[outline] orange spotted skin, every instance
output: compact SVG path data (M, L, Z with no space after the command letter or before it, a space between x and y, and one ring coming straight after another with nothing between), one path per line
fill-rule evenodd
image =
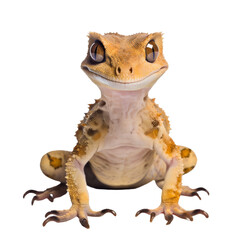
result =
M184 158L188 158L190 156L191 150L192 149L185 148L181 150L181 157Z
M52 156L51 157L49 153L48 156L50 163L51 166L56 169L62 167L62 159L61 158L57 158Z
M159 130L157 127L155 127L145 132L145 136L146 135L154 139L157 138Z
M149 90L168 68L168 64L163 55L162 33L142 33L126 36L115 33L102 34L90 32L89 37L89 47L87 55L80 67L99 88L102 96L92 104L88 104L90 109L78 126L76 133L77 143L72 151L53 151L44 155L41 161L41 169L45 175L61 182L60 185L42 192L31 190L24 194L33 193L37 194L32 201L47 198L52 201L55 197L59 197L66 193L66 187L72 202L71 209L60 211L51 211L47 213L43 226L51 221L62 222L78 217L82 226L89 229L88 216L101 216L108 212L117 215L112 209L104 209L100 211L93 211L90 207L87 186L102 189L126 189L137 188L154 180L162 190L161 204L156 209L143 209L137 212L136 217L141 213L146 213L150 215L150 222L159 214L164 214L167 224L171 223L174 215L191 220L194 215L201 214L208 218L207 212L199 209L191 211L185 210L179 206L178 202L181 195L200 197L197 191L208 191L203 188L192 189L186 186L182 186L182 176L190 171L195 167L197 160L195 153L189 148L177 145L170 136L170 124L167 116L163 110L155 103L155 99L149 99L148 94Z

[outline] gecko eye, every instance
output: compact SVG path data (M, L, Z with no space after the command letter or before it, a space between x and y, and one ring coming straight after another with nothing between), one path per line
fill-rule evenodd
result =
M158 52L158 48L154 40L151 40L151 42L150 40L146 46L145 50L146 56L146 60L151 63L153 63L156 59L158 55L159 51Z
M90 50L90 56L95 62L100 63L104 61L105 57L105 50L103 44L98 40L97 40L91 45Z

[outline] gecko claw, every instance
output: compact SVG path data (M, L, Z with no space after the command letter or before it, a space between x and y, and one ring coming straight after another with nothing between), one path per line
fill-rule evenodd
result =
M152 222L156 215L155 211L154 213L153 211L150 215L150 222Z
M201 200L201 198L197 192L193 192L192 194L191 192L191 196L196 196L200 199L198 200Z
M55 210L51 210L53 211L50 211L45 214L45 218L46 218L50 215L59 215L59 212Z
M183 219L184 219L188 220L193 221L193 216L192 218L193 214L192 216L191 212L187 211L186 212L180 213L175 213L175 215Z
M38 200L36 201L43 200L38 196L37 195L33 197L31 203L32 206L36 200ZM47 197L46 198L51 202L55 201L54 200L54 198L50 195Z
M201 214L205 216L207 219L209 217L208 213L203 210L199 209L195 209L197 210L194 210L190 213L192 217L193 216L199 214Z
M145 213L150 215L150 221L151 223L156 216L156 213L148 209L142 209L138 211L135 215L135 217L136 217L142 213Z
M23 198L26 198L24 197L30 193L37 194L43 193L35 190L29 190L27 191L23 194Z
M173 215L171 214L165 214L165 218L167 222L166 225L172 224L171 223L173 220Z
M196 189L195 188L196 192L200 191L204 191L205 192L209 195L210 195L209 191L202 187L200 187Z
M85 218L81 218L80 221L81 225L86 228L89 229L90 227L87 219Z
M42 225L44 226L42 227L46 226L47 223L51 221L58 222L60 222L58 217L54 216L47 218L43 223Z
M101 211L102 215L103 215L107 213L110 213L114 215L115 217L117 215L115 211L111 209L104 209Z
M142 209L138 211L135 215L135 217L136 217L142 213L145 213L149 214L150 212L150 210L148 209Z
M31 205L33 205L35 200L38 200L37 196L35 196L32 198Z

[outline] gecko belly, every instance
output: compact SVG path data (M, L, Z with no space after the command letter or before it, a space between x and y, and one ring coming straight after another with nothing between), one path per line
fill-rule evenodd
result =
M141 148L125 146L121 146L113 149L106 149L96 153L90 161L92 169L95 175L99 181L107 185L115 187L122 186L129 186L137 183L143 179L149 170L152 164L153 160L153 151L148 148Z

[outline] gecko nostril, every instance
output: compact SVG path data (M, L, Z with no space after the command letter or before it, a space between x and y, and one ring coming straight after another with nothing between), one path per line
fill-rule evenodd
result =
M116 70L114 71L116 71L116 75L118 75L122 73L123 74L125 74L125 71L122 72L122 68L118 66L117 68L116 66ZM129 71L132 75L133 71L133 68L131 67L130 66ZM126 73L127 73L127 72L126 71Z

